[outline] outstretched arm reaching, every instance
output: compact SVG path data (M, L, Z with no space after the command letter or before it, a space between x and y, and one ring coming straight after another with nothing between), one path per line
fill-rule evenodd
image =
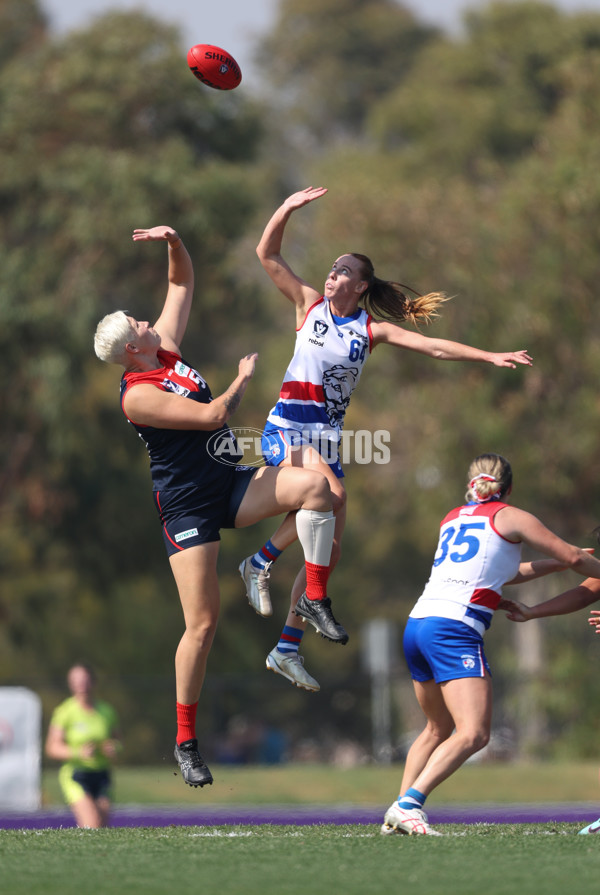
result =
M578 586L561 593L555 597L531 607L526 606L522 603L516 604L518 608L509 612L506 617L513 621L522 622L537 618L568 614L578 611L600 600L600 580L595 578L588 578ZM600 625L600 620L593 617L589 619L591 624ZM600 612L592 610L590 615L595 616L600 615Z
M288 299L296 304L298 321L300 325L309 307L320 298L320 292L294 273L281 254L283 236L286 225L292 213L324 195L328 189L308 187L289 196L273 215L266 226L256 250L258 256L264 269L277 287Z
M194 275L192 262L180 236L173 228L166 226L159 226L148 229L134 229L133 240L137 242L148 241L166 241L168 245L168 288L162 312L154 327L161 337L162 348L179 352L179 347L183 338L189 317L194 287Z

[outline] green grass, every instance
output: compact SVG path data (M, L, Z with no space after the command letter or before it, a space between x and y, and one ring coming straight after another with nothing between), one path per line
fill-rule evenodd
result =
M443 825L438 828L445 837L380 836L377 826L247 827L211 827L125 828L96 831L0 831L0 860L3 895L88 895L170 895L177 892L200 892L206 895L240 892L246 895L366 895L375 891L422 892L428 895L540 895L563 895L566 890L582 895L597 894L600 874L600 840L577 835L578 824L546 824L542 825Z
M199 804L205 805L346 803L387 806L398 791L403 765L371 766L342 769L326 765L299 764L271 767L249 766L211 766L215 780L215 785L198 790L184 786L173 762L165 762L164 767L136 769L117 767L115 774L117 802L124 804ZM463 767L432 794L427 804L493 802L555 802L600 801L600 789L597 763L518 763L474 764ZM44 773L44 805L61 805L62 801L58 786L56 769Z

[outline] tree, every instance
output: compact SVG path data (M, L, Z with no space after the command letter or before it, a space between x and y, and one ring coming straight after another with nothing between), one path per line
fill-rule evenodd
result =
M39 4L38 0L0 0L0 68L7 64L14 56L31 52L35 52L36 47L46 39L47 23Z
M225 326L221 315L234 301L235 265L226 263L254 208L256 195L252 176L261 129L256 109L239 96L218 96L191 77L174 31L141 14L107 15L89 29L56 42L45 39L34 49L17 41L9 61L0 70L0 142L4 161L0 175L0 259L0 344L12 385L5 392L0 448L5 461L2 472L0 547L3 569L1 671L5 674L17 664L62 671L65 653L73 656L84 633L95 629L98 639L88 640L90 652L102 655L105 638L113 638L112 661L130 650L131 627L118 623L153 593L159 595L170 570L164 562L157 580L140 571L140 558L148 555L148 538L154 544L155 526L144 453L124 424L118 405L118 371L105 369L93 356L92 339L97 319L120 306L140 315L158 313L167 281L164 252L137 251L130 237L133 228L167 221L181 229L198 268L203 313L195 316L186 345L195 353L202 344L206 368L220 359L213 332ZM114 526L130 507L144 506L141 494L147 494L146 508L133 511L126 525ZM154 627L149 640L159 645L162 633ZM180 617L169 611L173 627Z
M370 131L383 145L412 159L417 166L428 165L440 172L462 172L472 177L497 178L506 165L530 152L549 117L553 115L561 100L561 66L565 59L597 46L600 39L600 17L592 15L566 17L550 4L530 0L522 3L494 3L465 15L465 34L457 39L441 39L424 49L407 78L373 108L370 118Z
M360 136L365 119L373 103L402 82L422 49L437 33L436 29L419 23L407 9L393 0L281 0L274 29L260 44L257 56L266 83L270 84L273 104L285 117L286 125L308 132L317 145L327 146L339 139Z

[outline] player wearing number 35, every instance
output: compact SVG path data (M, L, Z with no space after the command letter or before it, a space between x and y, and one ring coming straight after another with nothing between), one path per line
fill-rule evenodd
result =
M594 578L600 578L600 562L584 549L569 544L546 528L534 515L506 503L512 487L512 471L507 459L491 453L478 456L468 470L466 504L450 511L441 523L439 540L429 581L411 612L404 632L404 651L418 702L428 721L408 752L399 796L386 813L381 833L415 833L439 835L429 825L422 805L431 791L488 743L491 725L492 693L490 673L483 647L483 637L497 608L516 612L518 604L502 598L502 585L522 583L567 568ZM552 558L521 562L522 543Z

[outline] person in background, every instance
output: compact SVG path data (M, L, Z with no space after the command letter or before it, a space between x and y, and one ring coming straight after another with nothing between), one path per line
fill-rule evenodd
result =
M503 585L523 583L567 568L600 580L600 562L585 549L571 545L549 530L532 514L507 504L512 488L512 471L508 461L496 453L486 453L475 458L468 469L466 503L451 510L441 522L438 544L429 581L410 614L404 633L404 652L418 702L426 718L426 725L408 751L399 795L386 812L381 830L383 834L399 833L441 835L430 827L423 806L428 795L489 742L492 712L492 682L482 639L497 609L519 612L518 603L501 598ZM551 558L521 563L522 543Z
M99 828L108 826L112 792L111 765L121 747L117 715L113 707L106 702L95 698L95 676L91 668L83 663L77 663L70 668L67 677L67 684L72 695L56 707L52 715L45 745L46 756L64 763L59 772L59 783L65 800L72 810L78 827L89 828Z
M328 478L332 493L336 525L330 570L339 562L346 512L346 490L343 483L344 472L337 455L345 414L364 367L372 353L379 345L412 351L438 360L480 362L506 368L532 364L527 351L492 352L445 339L429 337L400 325L429 323L447 297L441 292L409 296L410 287L378 277L368 256L349 252L335 259L326 278L323 292L310 285L292 270L281 254L284 231L292 213L327 194L327 189L310 187L290 195L268 221L256 250L259 260L275 286L295 308L296 342L294 353L284 377L277 403L269 413L263 435L263 451L267 464L280 468L287 466L318 470ZM319 691L319 682L305 670L299 650L306 625L297 609L302 607L305 578L302 568L293 585L289 610L279 641L266 658L266 667L302 689ZM262 616L272 615L269 587L270 570L283 550L297 538L293 517L288 517L256 553L242 561L239 567L250 605ZM402 383L389 382L390 394L401 401ZM344 642L321 629L322 635L337 642Z

